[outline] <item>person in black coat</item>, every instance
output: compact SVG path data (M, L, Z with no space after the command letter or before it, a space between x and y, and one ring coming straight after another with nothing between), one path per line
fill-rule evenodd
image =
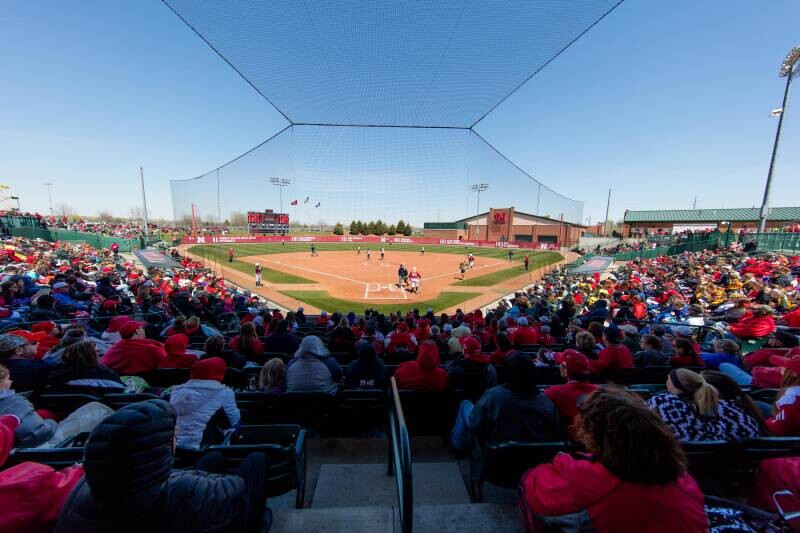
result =
M345 386L347 389L370 388L383 388L386 384L386 369L382 360L376 356L375 347L370 343L364 342L358 344L358 359L351 362L346 371L345 380Z
M669 366L669 356L663 352L662 347L661 339L655 335L648 334L643 336L640 340L640 346L642 349L634 354L634 363L637 368L653 366Z
M289 326L287 321L285 319L278 321L275 332L266 337L263 341L264 352L274 352L292 355L296 352L299 346L298 340L289 330Z
M217 452L205 455L193 470L173 471L173 453L176 415L172 405L162 400L151 400L126 406L110 415L92 431L85 448L84 464L85 476L75 487L65 504L55 528L56 533L80 532L85 533L113 531L120 533L131 532L174 533L200 531L261 531L266 514L271 522L271 513L265 513L268 460L262 452L250 454L241 464L234 475L217 475L208 471L222 471L224 463L222 455Z

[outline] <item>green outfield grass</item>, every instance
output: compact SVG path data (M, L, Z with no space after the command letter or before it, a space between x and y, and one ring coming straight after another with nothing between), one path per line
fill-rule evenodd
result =
M236 254L232 263L228 262L227 248L222 248L215 246L197 245L190 248L189 252L193 254L216 262L228 268L232 268L249 276L254 276L254 265L250 263L238 260ZM262 277L263 281L275 284L312 284L317 282L309 279L262 266Z
M522 275L526 272L523 266L515 266L512 268L506 269L474 277L468 277L464 281L459 281L453 284L455 286L476 286L483 287L492 286L502 282ZM533 271L540 267L559 262L563 257L558 252L539 252L532 255L529 264L529 271ZM469 270L466 275L469 276Z
M469 292L443 292L437 297L429 300L421 301L397 300L397 303L385 304L372 303L368 301L351 301L343 300L329 296L326 291L314 291L288 290L279 292L290 297L326 311L333 312L339 311L345 313L352 311L359 313L368 308L374 309L385 314L397 311L405 312L414 309L419 309L423 314L427 308L431 308L436 313L470 299L481 295L481 293Z

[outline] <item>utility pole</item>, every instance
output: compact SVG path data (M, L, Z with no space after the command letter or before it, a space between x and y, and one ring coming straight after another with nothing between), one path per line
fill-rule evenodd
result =
M140 166L140 176L142 199L143 207L144 229L144 248L147 248L148 244L149 236L148 220L146 198L145 188L144 181L143 172L143 168L144 167Z
M766 221L769 210L769 200L772 180L780 139L783 121L787 108L790 86L793 76L800 72L796 67L796 63L800 60L800 47L794 47L789 53L783 63L779 72L779 77L786 77L786 82L782 105L779 115L779 120L776 132L772 154L760 212L758 226L758 233L765 232Z
M610 203L611 193L611 189L609 188L608 194L607 205L604 224L603 234L604 238L608 236L608 222Z
M471 187L473 191L477 192L476 217L475 226L475 239L479 241L479 226L478 222L480 201L480 193L488 189L489 185L485 183L479 183L481 184L476 184ZM488 214L487 216L487 241L488 239Z
M694 196L693 206L693 210L697 209L696 208L697 199L697 195Z

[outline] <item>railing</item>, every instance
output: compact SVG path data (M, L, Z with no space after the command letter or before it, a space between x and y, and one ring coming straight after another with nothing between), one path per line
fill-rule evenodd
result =
M717 234L715 233L708 239L670 246L665 246L649 249L620 253L614 255L615 261L629 261L637 259L652 259L659 256L663 256L678 255L687 251L699 251L711 248L718 244Z
M724 247L733 242L740 241L743 245L753 240L757 245L757 251L795 252L800 251L800 233L795 233L789 232L783 233L779 232L767 233L750 233L744 234L741 238L737 233L729 232L721 235L721 243Z
M77 318L71 318L55 319L50 321L64 327L71 325L79 325L83 327L88 327L94 331L103 331L107 328L109 321L118 315L100 317L92 316ZM134 320L145 322L149 325L156 327L160 327L163 323L163 316L159 313L141 313L124 314ZM15 322L7 321L0 325L0 334L9 331L20 329L30 330L31 325L44 321L39 320L37 321L23 321Z
M413 526L413 496L411 451L409 437L395 378L391 377L389 415L390 434L388 456L388 475L395 475L398 498L398 507L401 529L402 533L411 533Z
M10 228L11 235L17 237L23 237L31 239L40 238L47 241L54 242L60 241L86 243L96 248L110 248L111 244L116 242L120 247L120 251L124 252L128 252L134 249L141 249L145 247L145 241L143 237L130 239L118 238L106 235L80 232L56 228L49 228L22 226L16 226ZM149 236L148 243L160 242L161 234Z

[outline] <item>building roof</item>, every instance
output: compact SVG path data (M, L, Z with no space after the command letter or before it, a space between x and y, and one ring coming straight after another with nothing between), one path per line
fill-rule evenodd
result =
M636 211L626 211L623 222L687 222L758 221L760 208L732 208L730 209L662 210ZM791 222L800 220L800 207L772 207L769 212L766 220Z
M560 218L553 218L548 216L525 213L520 211L515 210L514 213L515 216L519 215L523 216L556 222L561 222ZM476 215L472 215L466 218L460 219L454 222L457 223L468 223L471 221L484 216L488 217L490 211L486 211ZM587 227L580 224L571 222L565 220L562 222L566 225L569 225L577 227Z

